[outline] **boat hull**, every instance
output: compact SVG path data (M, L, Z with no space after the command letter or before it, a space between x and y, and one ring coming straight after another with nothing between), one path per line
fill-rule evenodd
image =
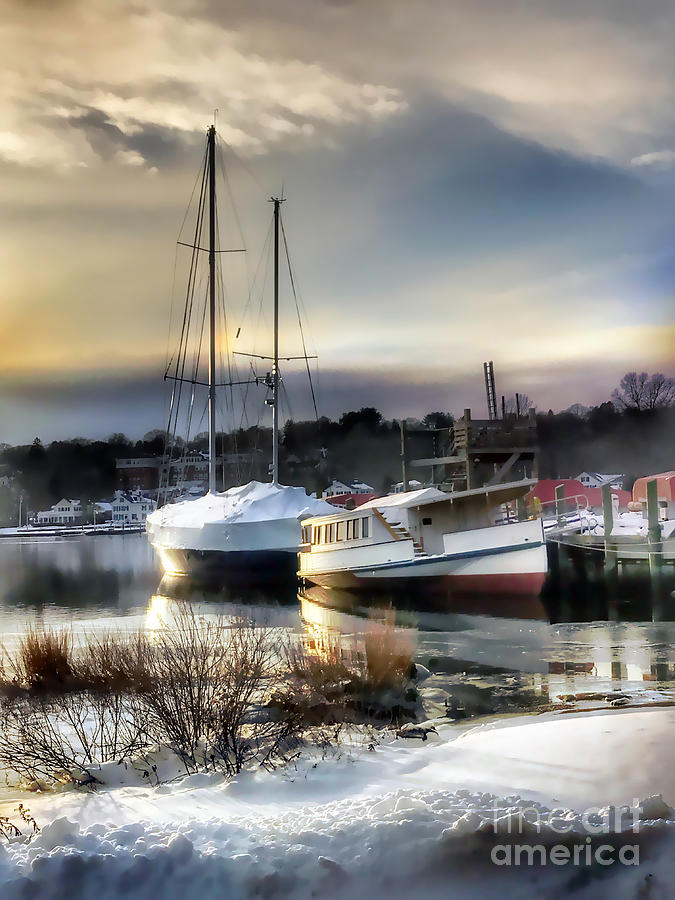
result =
M453 534L443 536L446 553L414 555L412 541L397 541L352 550L322 553L301 553L300 575L308 581L326 587L375 590L426 590L437 589L463 595L539 596L548 572L547 554L540 521L529 521Z
M244 551L225 551L159 547L155 547L166 575L187 577L196 582L208 584L218 583L277 584L295 580L297 572L297 552L280 550Z
M436 575L421 578L413 575L404 577L382 575L365 577L353 572L335 572L305 576L307 580L324 587L394 592L437 591L450 592L459 596L490 596L537 597L541 593L547 574L540 572L520 573L501 573L462 575Z

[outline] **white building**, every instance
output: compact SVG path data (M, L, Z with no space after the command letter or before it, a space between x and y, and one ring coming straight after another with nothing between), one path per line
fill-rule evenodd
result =
M575 477L579 481L586 487L601 487L606 484L615 489L619 490L623 488L624 474L606 474L594 472L583 472Z
M414 479L408 480L408 491L412 491L420 489L423 487L422 483ZM404 482L399 482L393 486L390 492L396 494L404 492Z
M82 517L82 509L80 500L63 498L55 504L49 510L37 512L34 520L36 525L59 524L72 524L80 521Z
M131 491L127 492L119 490L115 492L112 504L112 524L137 525L144 524L148 514L156 509L156 502L137 491Z
M329 497L347 494L356 494L373 493L375 488L357 479L348 483L344 483L335 479L323 492L323 497Z

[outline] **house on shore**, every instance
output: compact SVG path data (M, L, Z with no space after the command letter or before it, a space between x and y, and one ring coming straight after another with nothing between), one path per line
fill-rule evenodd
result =
M73 499L63 498L48 510L40 511L34 514L33 521L35 525L70 524L76 524L82 521L83 513L81 502L79 499Z
M609 484L611 488L619 490L623 488L625 474L607 474L595 472L587 472L585 471L576 476L576 480L580 482L585 488L601 488L604 484Z
M375 492L373 487L357 479L346 483L333 479L332 483L323 491L323 497L327 499L338 496L345 495L352 495L370 493Z
M112 501L112 523L119 525L140 525L144 524L148 514L156 509L156 501L145 496L139 491L126 491L117 490Z

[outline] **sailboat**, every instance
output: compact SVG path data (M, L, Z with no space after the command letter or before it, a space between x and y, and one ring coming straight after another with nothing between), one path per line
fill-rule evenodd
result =
M270 482L253 481L218 492L217 487L216 413L217 376L216 371L216 269L217 237L215 125L208 128L204 176L206 198L208 205L208 248L201 248L196 238L192 252L208 251L208 492L204 496L163 505L147 517L146 528L150 542L156 551L166 574L190 576L199 579L243 579L254 582L280 580L295 577L301 538L300 520L308 516L329 514L334 509L330 504L308 495L303 487L286 486L279 483L279 258L280 198L271 198L274 205L274 340L271 372L264 381L271 393L266 402L272 411L273 452ZM189 381L177 368L174 381Z

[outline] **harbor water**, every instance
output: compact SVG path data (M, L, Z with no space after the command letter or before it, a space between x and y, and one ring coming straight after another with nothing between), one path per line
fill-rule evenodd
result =
M347 653L357 653L369 629L386 620L410 643L415 659L433 672L441 703L456 694L459 686L471 685L478 712L507 711L513 706L544 703L568 693L622 691L675 696L675 602L669 592L656 604L641 581L627 585L620 602L608 611L595 605L585 617L576 602L544 595L542 599L461 603L445 598L371 596L290 584L287 588L264 593L255 588L202 590L183 579L164 579L145 534L5 539L0 544L0 641L10 652L30 626L68 627L76 638L100 629L168 628L172 605L186 599L204 616L244 614L263 626L281 627L319 654L329 644L339 641ZM503 700L502 706L494 707L495 690Z

